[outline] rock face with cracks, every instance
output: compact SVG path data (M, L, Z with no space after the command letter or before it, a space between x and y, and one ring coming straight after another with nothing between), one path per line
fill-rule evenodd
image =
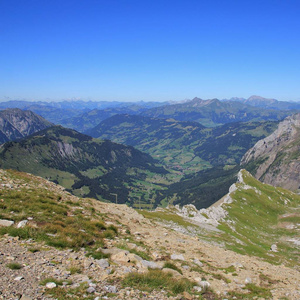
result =
M241 161L241 165L254 165L254 174L257 179L274 186L278 186L295 191L299 190L300 184L299 178L300 168L300 153L299 149L300 145L300 113L295 114L295 115L288 117L278 125L278 129L269 136L259 141L250 149L245 154Z

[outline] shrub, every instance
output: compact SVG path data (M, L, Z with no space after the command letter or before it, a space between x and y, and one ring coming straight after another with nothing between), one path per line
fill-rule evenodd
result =
M165 273L160 270L150 270L146 273L131 273L125 276L123 280L123 287L128 286L142 290L150 292L154 290L159 290L164 289L175 295L176 295L185 291L190 291L195 284L195 283L186 279L174 279L170 273Z
M13 270L17 270L22 268L22 265L18 263L10 263L6 265L9 269Z

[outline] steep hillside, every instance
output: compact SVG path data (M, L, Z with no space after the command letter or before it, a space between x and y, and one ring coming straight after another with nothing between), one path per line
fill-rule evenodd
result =
M155 212L143 213L146 216L163 220L179 220L178 216L183 217L186 222L192 223L196 226L200 226L201 230L193 228L180 228L178 223L172 227L194 235L197 234L202 238L208 241L217 243L222 246L245 255L256 256L275 264L285 264L296 268L300 271L298 261L299 257L300 243L299 227L300 221L300 196L290 191L264 184L252 177L250 173L245 170L241 170L238 174L238 181L230 187L229 193L216 203L210 207L206 209L197 210L194 205L187 205L181 208L178 206L165 209L159 209ZM184 224L183 220L179 223Z
M6 299L22 299L26 300L43 299L114 299L159 299L163 300L188 299L210 300L233 299L299 299L298 270L282 265L274 265L257 258L238 254L203 240L203 228L188 221L174 212L158 212L136 211L124 205L105 203L91 199L80 199L65 192L63 188L42 178L14 171L0 170L0 276L1 298ZM218 231L213 235L218 239Z
M205 126L212 127L233 122L241 122L258 121L273 120L271 121L281 120L291 114L291 112L266 109L255 107L235 101L228 101L222 102L217 99L207 100L203 100L195 97L193 100L178 104L168 105L157 108L150 109L143 113L144 116L159 118L173 118L180 121L193 121L198 122Z
M107 108L104 110L94 109L78 116L62 120L59 124L65 127L74 129L80 132L84 132L98 125L102 121L114 115L119 114L137 114L147 109L138 105L130 105L126 106Z
M19 142L10 142L3 145L0 152L0 166L3 168L10 168L27 172L47 178L62 185L77 195L86 196L114 201L121 203L129 203L132 205L138 200L149 204L151 195L151 189L161 188L152 181L153 185L149 186L149 178L157 176L159 178L167 173L162 167L157 167L154 160L148 155L137 150L132 147L121 145L107 141L97 140L72 130L57 126L55 126L38 133ZM140 193L145 190L149 190L147 197L139 200Z
M38 115L30 111L23 111L19 109L7 109L0 112L0 144L10 141L16 140L27 136L44 129L49 127L53 125Z
M244 156L241 162L241 164L246 166L258 179L263 181L263 182L293 190L298 190L300 187L300 150L300 115L299 113L287 118L279 124L278 129L269 136L257 142Z
M212 205L227 193L229 188L236 180L236 176L241 166L229 167L225 167L221 165L200 171L195 174L183 177L180 181L170 184L167 189L157 191L156 195L157 203L161 202L166 204L181 205L185 205L190 204L194 205L197 209L206 208Z
M239 164L241 158L245 152L261 138L267 136L276 129L276 124L271 122L233 123L214 128L206 128L200 124L195 122L182 122L171 119L158 119L132 115L116 115L102 122L97 126L86 133L92 136L114 141L120 143L133 146L140 150L149 154L171 169L178 171L182 174L193 174L203 169L218 165L234 165Z

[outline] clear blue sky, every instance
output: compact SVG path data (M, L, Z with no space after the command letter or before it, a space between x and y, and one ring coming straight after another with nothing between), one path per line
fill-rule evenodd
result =
M98 1L86 0L75 1L63 0L0 0L0 100L10 99L61 100L75 97L83 99L131 101L143 100L150 101L179 100L196 97L205 99L212 98L248 97L254 94L281 100L300 100L300 1L281 0L263 1L248 1L244 0L228 1L199 0L195 1L115 0Z

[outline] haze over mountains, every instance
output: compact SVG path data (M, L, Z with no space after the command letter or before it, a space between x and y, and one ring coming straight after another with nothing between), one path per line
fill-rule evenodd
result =
M252 96L247 99L241 98L233 98L229 100L221 101L217 99L203 100L197 97L192 100L187 100L176 102L145 102L141 101L137 102L116 102L98 101L100 102L78 100L72 101L50 102L42 102L12 101L0 102L0 108L19 108L23 110L30 110L40 115L49 121L58 124L80 131L84 131L97 125L96 123L116 114L124 113L137 114L158 118L173 118L180 121L197 121L204 125L210 127L232 122L242 121L281 120L292 112L300 109L300 104L297 102L284 102L273 99L268 99L257 96Z
M277 127L279 121L297 111L297 103L284 104L284 109L279 109L279 101L255 96L245 99L235 99L220 101L216 99L204 100L197 98L176 103L140 102L136 103L67 101L52 103L13 101L2 103L0 107L4 107L16 105L25 109L23 114L30 114L27 109L31 108L65 126L102 140L91 140L88 136L58 127L44 131L42 135L37 134L20 142L7 144L2 147L0 165L6 168L14 168L43 176L61 184L77 195L88 196L110 201L114 199L113 194L118 194L120 202L141 207L164 205L168 203L193 204L200 208L209 206L222 197L234 181L243 155L260 140L269 136ZM11 138L6 138L6 142L23 136L11 134ZM102 141L109 140L125 145L122 149L116 144ZM245 167L253 171L253 163L247 162ZM135 165L125 164L130 156ZM17 159L26 155L28 163ZM36 132L39 127L32 121L32 126ZM143 152L134 151L126 146L132 146ZM40 121L45 123L47 127L52 125L39 117ZM142 156L147 166L142 163ZM295 174L294 181L299 181Z

